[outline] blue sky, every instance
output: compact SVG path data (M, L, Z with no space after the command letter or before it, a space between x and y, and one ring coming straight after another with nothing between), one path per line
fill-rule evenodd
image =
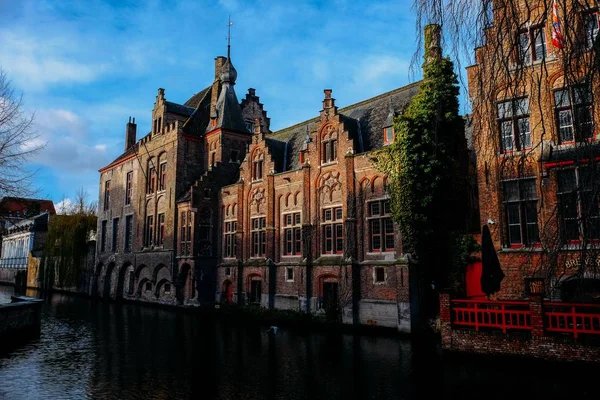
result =
M98 195L99 170L123 151L125 126L129 116L134 116L138 125L138 138L149 131L151 112L158 87L163 87L168 100L181 103L213 81L214 57L226 54L227 16L232 18L232 60L238 72L236 91L241 100L249 87L255 88L271 118L271 130L277 130L318 115L324 88L331 88L338 106L349 105L420 79L408 70L416 47L415 22L410 0L374 1L341 0L333 1L252 1L248 0L112 2L88 1L0 1L0 65L7 73L16 89L23 92L27 112L35 112L36 128L47 147L32 160L39 170L36 180L39 196L58 201L73 197L77 188L83 187L94 200Z

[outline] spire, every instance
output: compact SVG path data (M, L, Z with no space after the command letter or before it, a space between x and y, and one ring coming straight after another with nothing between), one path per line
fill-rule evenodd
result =
M231 28L233 23L229 18L228 28L228 32L227 59L224 66L223 66L220 78L223 83L229 83L232 85L234 85L237 78L237 72L233 66L231 62L230 50Z

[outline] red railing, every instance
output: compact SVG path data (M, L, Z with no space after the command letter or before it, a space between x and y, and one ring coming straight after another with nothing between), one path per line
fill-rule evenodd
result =
M553 302L551 303L544 303L544 314L545 330L549 332L572 333L575 339L580 334L600 334L600 305L594 304L575 304L567 303Z
M481 328L501 329L504 334L510 329L519 330L531 330L531 313L529 309L529 303L520 301L488 301L466 300L451 300L453 318L452 322L456 326L474 327L477 331Z

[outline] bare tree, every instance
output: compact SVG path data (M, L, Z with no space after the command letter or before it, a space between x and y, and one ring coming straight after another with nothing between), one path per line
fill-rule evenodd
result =
M16 94L5 72L0 69L0 197L9 196L24 196L31 195L34 191L32 187L32 178L35 172L29 169L28 162L31 156L43 148L44 144L39 140L40 136L33 128L34 115L29 115L24 111L23 96Z
M599 201L600 197L600 149L597 140L600 57L599 51L597 0L414 0L414 6L417 16L417 32L421 34L425 25L433 22L443 25L446 47L461 70L467 65L469 96L473 112L474 143L480 175L479 192L488 207L497 208L500 218L494 235L507 247L517 241L535 251L522 252L532 269L523 272L524 276L543 278L550 296L554 295L563 276L596 276L600 271L598 260L600 249L596 242L600 239ZM560 23L552 25L554 11ZM519 200L513 205L509 204L513 198ZM413 61L421 59L418 52Z

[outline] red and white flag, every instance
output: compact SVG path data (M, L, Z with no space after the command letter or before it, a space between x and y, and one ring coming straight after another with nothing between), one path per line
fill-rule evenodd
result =
M559 20L557 0L553 0L553 5L552 30L552 43L554 47L561 49L563 48L564 39L563 38L560 20Z

